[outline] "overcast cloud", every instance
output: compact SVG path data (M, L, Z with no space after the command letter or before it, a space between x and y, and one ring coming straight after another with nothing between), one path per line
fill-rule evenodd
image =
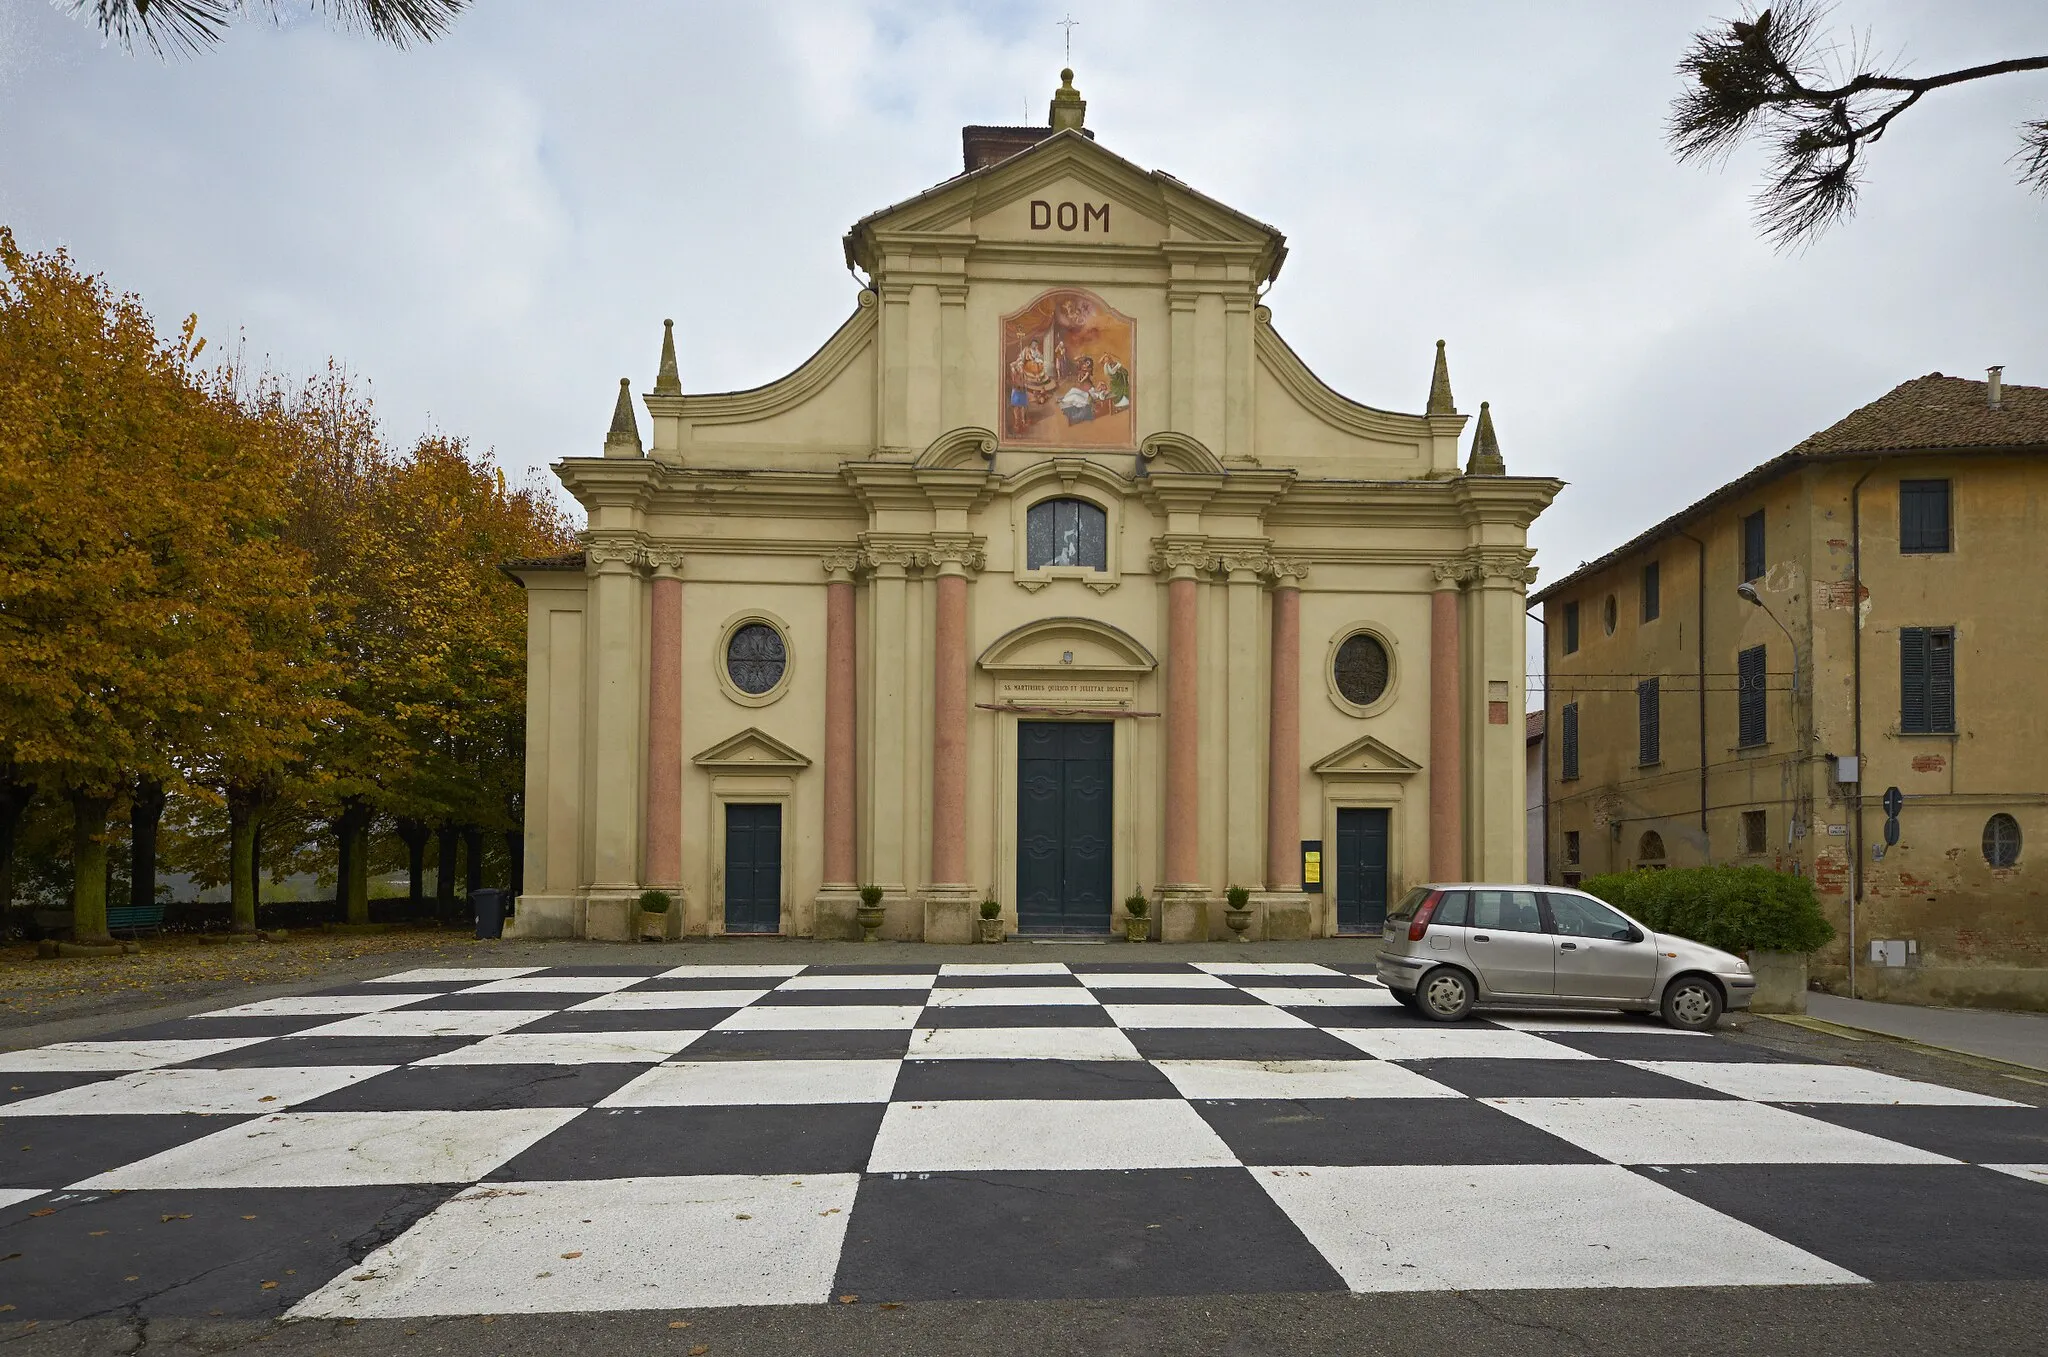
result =
M619 375L651 382L663 316L676 317L686 389L727 389L767 382L802 361L854 306L839 239L855 218L957 173L963 122L1042 122L1061 59L1058 5L482 0L437 44L401 53L311 22L240 25L219 49L174 62L124 54L48 3L3 0L0 30L0 215L32 249L59 245L146 299L166 329L191 310L216 339L245 331L250 353L297 374L337 357L372 380L389 431L401 441L430 426L471 436L516 469L598 451ZM2048 384L2048 203L2014 185L2015 124L2048 115L2048 76L2017 76L1931 95L1875 149L1861 213L1802 254L1776 255L1749 225L1753 156L1715 173L1673 165L1659 133L1687 35L1735 0L1580 3L1116 3L1074 4L1076 78L1102 143L1281 228L1292 252L1268 299L1278 328L1327 382L1375 406L1421 409L1434 339L1447 338L1460 408L1491 399L1509 469L1572 483L1532 532L1547 581L1912 376L2008 364L2008 381ZM2048 7L2035 0L1842 0L1836 14L1924 72L2048 49Z

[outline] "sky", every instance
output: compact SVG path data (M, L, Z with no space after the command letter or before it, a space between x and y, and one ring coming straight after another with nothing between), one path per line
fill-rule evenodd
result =
M915 1L481 0L437 43L400 52L310 19L244 22L218 48L172 60L120 51L59 5L0 1L0 218L31 248L65 247L120 289L139 291L166 331L195 311L202 331L285 373L311 374L333 356L372 383L389 434L402 442L430 429L467 435L517 471L600 450L620 375L652 383L663 317L675 317L685 390L747 388L788 372L854 308L839 241L853 220L958 173L963 123L1042 123L1062 60L1062 5ZM1544 581L1553 580L1904 380L1934 371L2048 385L2048 201L2015 184L2016 125L2048 114L2048 74L2012 76L1931 94L1874 148L1859 214L1802 251L1774 251L1749 219L1760 159L1745 151L1719 171L1674 164L1661 133L1687 37L1732 0L1346 0L1340 3L1072 0L1074 69L1100 142L1282 229L1291 253L1267 299L1278 329L1325 381L1369 405L1420 411L1436 338L1446 339L1460 409L1490 400L1509 470L1570 483L1530 533ZM1918 74L2048 50L2048 7L2035 0L1839 0L1834 22Z

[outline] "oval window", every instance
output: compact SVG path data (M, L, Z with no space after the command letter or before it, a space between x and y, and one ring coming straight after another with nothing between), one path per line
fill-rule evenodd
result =
M764 622L748 622L733 632L727 646L726 667L729 678L740 691L753 697L768 693L781 682L787 667L787 654L784 639L776 628Z
M1989 818L1983 831L1982 850L1988 864L1995 868L2007 868L2016 866L2021 848L2021 836L2019 827L2014 817L2005 813L1997 813Z
M1359 633L1347 638L1338 649L1334 664L1334 679L1339 692L1348 702L1360 707L1369 706L1383 697L1388 684L1390 669L1388 654L1383 644L1373 635Z
M1613 635L1616 629L1618 620L1618 607L1616 597L1611 594L1606 597L1603 607L1603 622L1604 630L1607 635Z

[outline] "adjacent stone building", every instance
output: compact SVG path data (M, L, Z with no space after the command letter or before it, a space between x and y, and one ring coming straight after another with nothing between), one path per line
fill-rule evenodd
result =
M993 897L1013 931L1093 937L1121 930L1126 896L1146 894L1165 939L1225 937L1219 897L1234 883L1256 892L1255 937L1368 932L1410 882L1471 876L1520 881L1526 868L1523 750L1525 531L1560 483L1508 475L1484 405L1467 464L1442 344L1421 413L1376 410L1331 391L1281 339L1260 297L1287 255L1276 229L1097 145L1068 72L1045 127L965 128L965 173L854 224L843 241L847 265L865 278L843 326L791 375L746 392L684 394L669 333L646 405L652 445L644 445L626 382L601 456L565 458L554 469L589 515L583 553L510 565L531 599L526 862L515 935L624 938L643 888L679 895L678 931L853 937L857 887L882 887L889 937L967 942L978 902Z
M2048 648L2048 596L2040 581L2048 550L2048 388L2004 385L1993 368L1988 383L1933 374L1907 383L1540 592L1547 646L1548 862L1553 883L1607 871L1712 863L1758 863L1813 876L1840 935L1818 973L1867 997L2048 1008L2048 713L2039 666ZM1895 790L1896 832L1885 828Z

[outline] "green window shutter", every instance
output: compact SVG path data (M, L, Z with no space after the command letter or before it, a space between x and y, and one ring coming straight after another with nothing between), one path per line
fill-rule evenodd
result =
M1660 708L1658 679L1643 680L1637 687L1639 715L1639 765L1651 765L1660 762Z
M1579 776L1579 709L1576 702L1564 705L1561 712L1561 779L1566 780L1576 780Z
M1946 480L1901 480L1899 491L1900 523L1900 551L1908 553L1947 553L1950 549L1950 482Z
M1952 732L1956 729L1955 712L1955 673L1954 666L1955 636L1952 628L1930 630L1928 634L1928 690L1927 705L1929 730L1933 732Z
M1739 744L1743 746L1761 745L1767 741L1766 674L1766 646L1759 645L1740 652L1738 657L1739 723Z
M1900 661L1901 685L1900 730L1905 733L1926 733L1930 730L1929 695L1929 631L1925 628L1902 628L1900 632Z

